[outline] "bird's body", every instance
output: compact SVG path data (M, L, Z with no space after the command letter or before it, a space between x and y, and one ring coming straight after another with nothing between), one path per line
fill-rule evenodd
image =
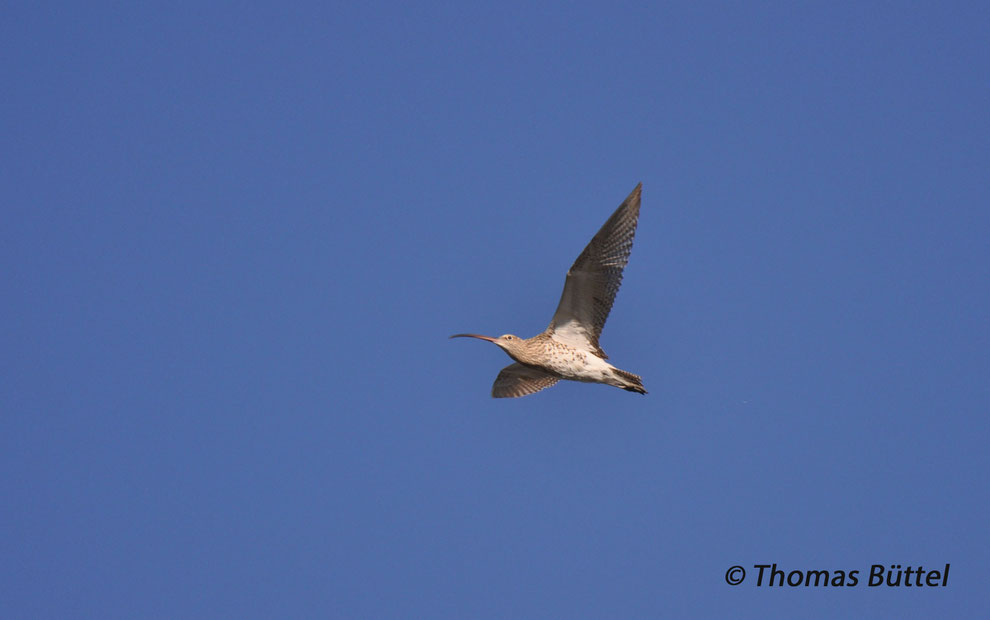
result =
M627 264L638 219L641 189L640 183L602 227L577 259L568 272L560 302L549 327L542 333L526 340L510 334L495 338L474 334L457 334L452 337L471 337L490 341L504 350L515 362L502 370L493 385L492 394L496 398L525 396L551 386L561 379L606 384L642 394L646 393L640 377L612 366L597 342L621 282L623 269Z
M516 340L521 346L517 348L508 347L505 349L509 356L521 364L542 369L561 379L599 383L612 383L616 369L604 359L587 350L583 350L556 340L553 336L545 332L526 340Z

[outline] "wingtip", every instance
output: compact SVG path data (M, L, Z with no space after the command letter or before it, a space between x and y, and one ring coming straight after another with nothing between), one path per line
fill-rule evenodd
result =
M626 209L631 209L638 213L640 205L641 199L642 184L640 181L619 207L619 211Z

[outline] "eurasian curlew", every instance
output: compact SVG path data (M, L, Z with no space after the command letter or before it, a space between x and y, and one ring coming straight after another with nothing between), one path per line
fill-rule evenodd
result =
M495 338L477 334L456 334L450 337L472 337L492 342L501 348L515 361L500 372L493 385L492 396L497 398L526 396L552 386L562 379L584 382L602 383L646 395L641 377L613 366L606 361L607 356L599 345L599 338L621 283L623 271L628 262L638 221L642 184L640 183L605 223L576 260L568 272L560 301L548 328L542 333L526 340L510 334Z

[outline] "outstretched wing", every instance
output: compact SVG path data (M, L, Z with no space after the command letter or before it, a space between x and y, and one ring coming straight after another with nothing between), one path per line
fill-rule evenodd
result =
M605 223L576 260L568 272L560 302L547 331L555 340L583 349L589 349L603 359L608 359L599 345L599 338L621 284L623 270L628 262L638 221L642 184L640 183Z
M519 397L535 393L541 390L553 386L560 379L541 370L517 363L513 363L501 370L493 385L492 396L496 398Z

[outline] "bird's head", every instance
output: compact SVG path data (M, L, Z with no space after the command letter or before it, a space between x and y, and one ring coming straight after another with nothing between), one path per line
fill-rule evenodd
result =
M449 338L466 337L475 338L491 342L507 352L511 355L522 348L523 339L511 334L506 334L497 338L476 334L455 334Z

